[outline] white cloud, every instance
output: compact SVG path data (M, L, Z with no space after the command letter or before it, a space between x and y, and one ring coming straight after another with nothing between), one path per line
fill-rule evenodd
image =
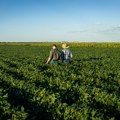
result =
M120 25L114 25L110 28L113 30L120 30Z
M114 33L118 32L116 33L120 32L120 25L108 25L110 26L105 25L102 27L100 27L96 29L96 32L101 33L105 33L103 34L107 33L111 33L109 34Z
M74 39L79 41L79 40L83 41L81 40L86 41L97 41L104 42L102 41L106 42L105 41L109 42L112 41L117 41L117 43L120 39L120 27L119 23L118 25L112 24L113 25L108 24L110 25L106 24L97 23L92 26L88 26L82 29L76 29L76 30L74 29L68 32L67 32L66 36L66 40L67 38L72 39Z

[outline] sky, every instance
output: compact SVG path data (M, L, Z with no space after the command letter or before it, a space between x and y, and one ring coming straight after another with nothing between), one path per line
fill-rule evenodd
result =
M120 0L0 0L0 42L60 42L64 41L73 42L120 42Z

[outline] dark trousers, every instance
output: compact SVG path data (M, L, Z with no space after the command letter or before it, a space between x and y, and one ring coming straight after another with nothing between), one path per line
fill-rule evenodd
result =
M68 59L62 61L65 63L70 64L70 60Z
M58 61L56 60L51 60L51 62L49 63L53 64L58 65Z

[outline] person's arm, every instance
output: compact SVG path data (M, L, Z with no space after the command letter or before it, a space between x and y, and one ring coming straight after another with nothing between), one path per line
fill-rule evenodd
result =
M70 53L70 58L74 57L73 56L71 50Z
M50 51L50 54L46 63L49 64L52 58L52 51Z

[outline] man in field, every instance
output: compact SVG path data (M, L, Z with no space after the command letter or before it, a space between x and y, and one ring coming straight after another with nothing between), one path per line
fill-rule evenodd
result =
M58 50L56 45L54 43L52 46L52 51L51 49L50 54L47 61L47 64L51 63L52 64L56 64L57 66L60 55L60 52Z
M68 48L70 47L65 43L61 45L63 46L62 47L63 49L61 54L62 62L64 62L68 64L70 63L70 58L72 58L72 53Z

